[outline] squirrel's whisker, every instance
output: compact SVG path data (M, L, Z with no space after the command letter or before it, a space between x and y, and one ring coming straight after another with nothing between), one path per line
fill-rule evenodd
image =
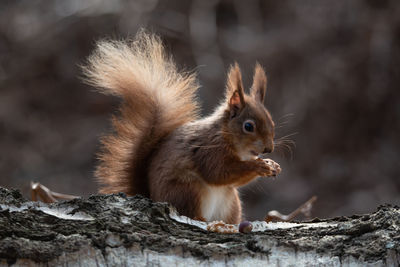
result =
M290 137L298 134L298 132L295 132L281 137L280 138L276 138L275 140L279 140L284 139L288 137Z
M278 121L285 118L292 116L294 116L294 113L288 113L284 115L283 115L276 120Z
M291 116L294 116L294 113L289 113L287 114L286 114L277 119L278 124L280 122L278 121L282 121L281 120Z

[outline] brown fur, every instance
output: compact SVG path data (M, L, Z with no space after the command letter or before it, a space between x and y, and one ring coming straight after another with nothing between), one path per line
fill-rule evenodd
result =
M229 71L226 90L226 98L212 115L206 118L198 119L198 106L194 98L197 87L195 75L178 73L172 60L166 57L161 43L157 37L141 32L134 41L104 41L99 43L97 49L89 59L89 65L84 68L88 81L95 86L100 87L102 92L122 96L121 115L112 119L115 133L102 138L103 150L100 154L100 164L96 171L96 176L102 185L101 193L125 192L130 195L142 194L156 201L165 201L175 205L180 214L204 220L220 219L228 223L238 223L241 219L241 204L236 187L246 184L258 176L271 176L279 172L279 165L275 168L255 156L266 149L273 151L274 124L270 115L263 105L266 87L266 76L261 66L256 64L250 96L244 93L239 66L235 64ZM254 132L245 132L243 124L250 119L255 126Z

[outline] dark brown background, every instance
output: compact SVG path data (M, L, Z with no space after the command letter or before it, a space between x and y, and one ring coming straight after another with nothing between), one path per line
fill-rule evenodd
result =
M98 137L110 130L109 117L117 110L118 99L102 96L80 81L78 64L82 63L93 48L96 40L105 37L122 38L134 35L141 26L161 35L179 65L185 69L198 71L202 87L199 94L205 114L209 113L222 96L227 66L237 60L242 68L245 85L249 86L255 61L259 61L267 71L269 81L266 104L278 124L277 137L295 133L291 138L297 144L292 154L279 149L272 157L283 166L283 173L276 179L261 179L241 190L248 219L262 219L268 210L275 209L288 212L314 194L320 196L314 214L324 217L372 211L380 203L400 204L400 181L399 168L400 150L399 131L400 105L399 101L400 23L400 2L395 0L314 1L223 1L165 1L148 0L134 1L94 1L65 0L51 1L33 0L17 1L0 1L0 186L21 188L27 195L29 181L36 180L57 191L87 196L96 192L96 185L92 177L96 161L95 154L99 147Z

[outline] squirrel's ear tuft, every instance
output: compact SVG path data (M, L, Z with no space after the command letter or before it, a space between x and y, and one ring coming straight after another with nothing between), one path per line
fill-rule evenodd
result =
M253 83L250 92L251 92L251 96L256 100L262 103L264 102L264 100L266 92L267 82L267 78L264 70L262 66L257 62L255 67L253 79Z
M236 117L244 107L245 106L244 95L244 91L243 87L241 74L239 66L236 62L232 67L231 65L228 75L226 89L226 95L230 110L231 114L231 118Z

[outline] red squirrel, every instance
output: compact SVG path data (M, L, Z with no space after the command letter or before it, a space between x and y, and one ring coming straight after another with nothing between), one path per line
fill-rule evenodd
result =
M272 152L274 148L274 123L263 103L266 91L267 79L263 69L257 62L249 95L244 92L240 70L237 62L231 67L227 76L225 98L210 116L203 118L199 117L199 105L195 99L198 86L195 73L179 72L173 60L167 56L159 37L142 31L132 41L99 41L96 49L83 68L87 82L96 87L103 93L121 97L120 115L112 118L114 133L102 138L102 150L99 155L100 162L94 175L102 185L99 193L109 193L124 192L129 195L141 194L155 201L168 202L175 206L179 213L194 219L206 221L222 220L227 223L237 224L242 220L242 210L237 188L248 183L260 176L276 176L281 170L279 165L270 159L261 159L258 155Z

